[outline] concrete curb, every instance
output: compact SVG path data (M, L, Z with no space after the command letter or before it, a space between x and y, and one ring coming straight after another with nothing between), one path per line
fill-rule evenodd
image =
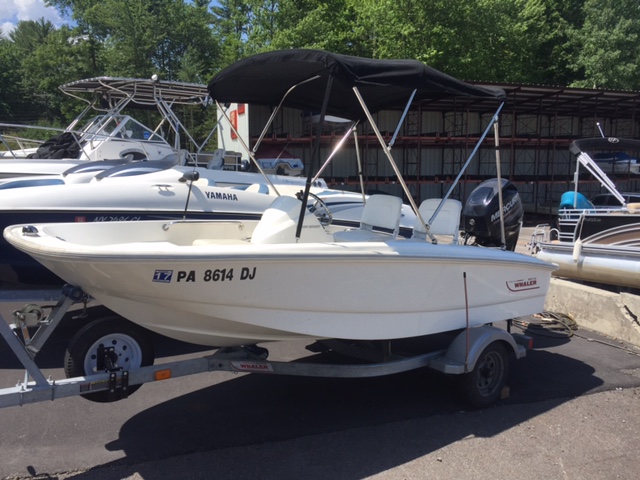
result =
M579 326L595 331L636 346L640 346L640 296L627 293L615 293L565 280L553 278L545 302L545 310L571 315Z

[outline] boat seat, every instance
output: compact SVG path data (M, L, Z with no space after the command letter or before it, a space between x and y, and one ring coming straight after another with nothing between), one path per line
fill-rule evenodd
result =
M187 163L188 152L184 149L180 149L178 153L178 164L182 166L186 165Z
M431 234L451 237L451 244L458 244L459 240L460 220L462 205L460 201L453 199L447 199L442 206L436 217L432 222L429 230ZM430 221L442 199L436 198L423 200L419 208L420 215L426 222ZM427 236L426 228L417 217L413 229L412 239L422 240L426 240Z
M296 238L298 221L303 202L292 196L281 195L275 199L265 211L253 232L250 240L252 244L310 243L315 242L333 242L333 237L325 231L317 217L306 209L303 220L303 224L300 233L300 238Z
M223 165L223 158L213 158L207 162L206 168L208 169L217 170L221 170Z
M359 228L335 232L334 237L335 241L340 242L357 242L386 241L396 238L398 234L402 207L402 199L391 195L377 194L367 198L362 214Z

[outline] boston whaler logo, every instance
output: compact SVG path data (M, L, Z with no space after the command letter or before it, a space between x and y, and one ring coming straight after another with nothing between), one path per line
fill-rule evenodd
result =
M506 284L509 291L513 292L517 292L538 289L540 288L537 281L537 278L533 277L534 278L523 279L512 281L507 281Z
M267 362L238 361L230 361L231 367L237 371L246 372L252 372L273 373L274 371L272 365Z

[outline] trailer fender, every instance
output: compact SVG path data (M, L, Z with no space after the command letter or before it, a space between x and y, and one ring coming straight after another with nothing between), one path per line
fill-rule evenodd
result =
M526 354L526 348L522 345L523 341L516 341L513 335L502 329L487 325L470 328L459 333L449 346L443 356L438 358L431 362L430 367L447 374L463 374L471 371L475 368L476 362L486 347L495 342L500 342L504 344L508 352L513 352L516 358L523 358Z

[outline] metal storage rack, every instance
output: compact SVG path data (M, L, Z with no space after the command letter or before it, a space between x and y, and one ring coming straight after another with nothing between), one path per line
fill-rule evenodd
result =
M575 162L568 150L570 143L576 139L600 135L599 127L609 136L636 138L640 135L640 92L581 89L563 87L493 84L504 89L508 97L500 117L500 139L502 175L517 185L529 213L548 214L563 192L571 188ZM453 179L452 173L467 157L493 111L493 105L457 99L420 104L410 112L403 130L397 139L393 150L416 200L443 195ZM400 189L392 182L377 154L367 146L376 139L361 126L358 132L366 188L400 195ZM306 126L301 126L294 115L285 111L277 129L265 142L310 153L312 137ZM495 176L495 161L493 153L493 139L488 138L453 196L463 201L480 181ZM351 138L345 145L347 160L338 169L334 164L323 176L331 187L353 189L358 188L354 143ZM630 174L615 177L621 191L639 191L639 179ZM341 136L339 132L326 130L321 141L327 148ZM600 192L599 184L586 180L580 182L588 196ZM382 112L378 115L393 115L395 112Z

